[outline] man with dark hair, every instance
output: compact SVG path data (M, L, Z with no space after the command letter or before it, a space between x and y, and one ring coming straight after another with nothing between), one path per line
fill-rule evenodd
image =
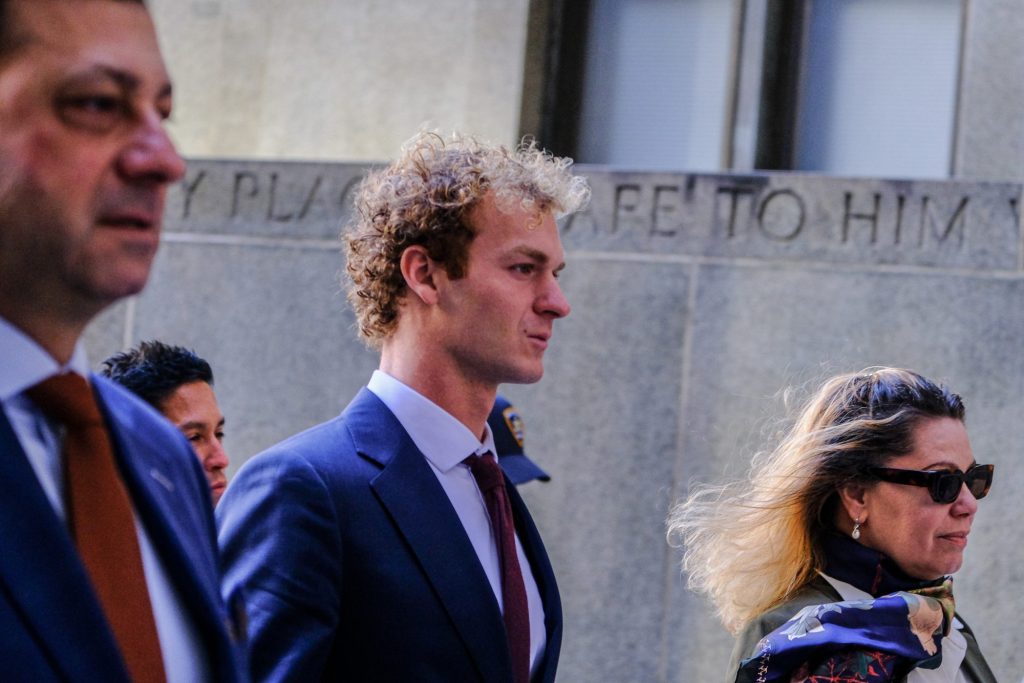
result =
M138 398L109 380L90 374L80 337L87 324L108 305L143 289L158 247L166 189L183 175L184 166L163 126L172 109L171 87L149 13L142 3L123 0L6 0L0 4L0 669L3 681L169 681L239 681L237 648L227 633L232 620L219 595L212 508L202 471L181 434Z
M129 389L159 411L179 429L189 441L202 465L210 485L213 503L217 504L227 484L225 469L229 463L223 444L225 419L219 407L213 388L213 374L210 365L193 351L179 346L173 346L157 341L147 341L133 349L113 355L104 361L102 374Z
M565 263L555 217L578 210L589 196L585 180L568 172L569 160L556 159L529 144L512 149L425 134L408 144L400 160L366 179L357 198L357 216L346 237L350 294L364 338L381 350L380 368L340 416L273 447L244 464L218 508L226 594L247 601L253 677L267 681L336 680L433 683L554 681L563 627L559 594L547 553L525 505L495 459L495 441L486 421L501 382L538 382L555 321L570 313L557 278Z

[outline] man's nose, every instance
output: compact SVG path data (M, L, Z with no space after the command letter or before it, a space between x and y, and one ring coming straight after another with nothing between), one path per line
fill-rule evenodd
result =
M569 315L571 308L558 280L555 276L551 276L550 280L546 285L538 301L539 313L550 315L555 318L561 318Z
M164 185L176 182L184 175L186 164L179 154L167 131L163 119L154 112L145 117L140 123L128 146L121 154L119 168L124 175L133 179L145 179L158 184Z
M222 443L218 440L214 440L213 444L208 455L204 460L204 468L210 472L224 469L229 465L229 459L223 447Z

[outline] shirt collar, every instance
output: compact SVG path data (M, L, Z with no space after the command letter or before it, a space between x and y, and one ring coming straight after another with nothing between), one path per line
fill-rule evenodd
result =
M6 401L20 394L26 389L53 375L66 371L72 371L87 377L89 373L89 366L84 347L80 340L76 345L71 360L65 365L59 364L50 354L31 338L4 318L0 316L0 357L9 361L0 364L0 401Z
M482 443L463 423L418 392L382 371L375 370L367 386L393 413L427 460L441 472L448 472L470 455L487 452L496 453L492 434L489 425L484 426L485 431Z

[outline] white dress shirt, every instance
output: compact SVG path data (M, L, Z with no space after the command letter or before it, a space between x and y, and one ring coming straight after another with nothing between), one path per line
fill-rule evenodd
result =
M55 512L62 521L67 521L62 493L64 486L61 463L61 435L59 427L51 423L23 392L51 376L70 371L88 378L89 366L81 342L77 345L69 363L62 367L37 343L0 316L0 394L0 404ZM168 683L187 683L210 680L208 665L195 628L189 620L164 567L136 514L135 522L147 585L154 613ZM13 457L11 453L1 457Z
M942 658L941 665L936 669L928 669L916 668L907 676L907 683L969 683L967 679L961 670L961 666L967 652L967 643L965 638L960 632L964 625L955 616L950 634L942 639L941 648ZM844 601L863 600L870 600L874 597L850 584L821 573L821 576L830 583L840 595Z
M461 422L421 394L382 371L376 370L366 386L391 410L428 462L458 515L485 572L499 606L503 609L500 568L495 539L485 501L468 466L461 462L468 456L487 452L496 453L490 428L486 424L483 442ZM543 604L536 581L517 533L516 542L517 553L526 588L530 623L531 674L535 671L546 647L546 636Z

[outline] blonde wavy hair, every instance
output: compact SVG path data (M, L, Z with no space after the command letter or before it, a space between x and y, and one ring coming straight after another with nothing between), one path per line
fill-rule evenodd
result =
M701 485L671 510L667 521L669 543L684 548L682 564L691 589L708 597L725 627L735 634L749 621L781 603L815 576L823 565L821 540L835 526L839 488L850 483L873 484L869 469L913 450L915 427L924 419L943 417L964 420L964 406L960 397L917 373L906 369L880 367L830 378L800 409L793 425L773 450L755 454L746 479L718 485Z
M498 209L506 213L518 208L529 213L552 213L556 219L584 208L591 194L586 179L570 174L572 159L553 157L527 138L515 148L487 145L471 137L456 134L447 139L433 132L422 132L403 145L402 154L393 164L368 176L357 191L355 216L343 234L347 254L348 298L355 311L361 336L372 346L379 346L395 329L406 284L400 270L401 255L408 246L423 245L432 259L442 264L449 276L455 280L465 275L468 248L477 231L467 218L470 211L486 196L493 196Z

